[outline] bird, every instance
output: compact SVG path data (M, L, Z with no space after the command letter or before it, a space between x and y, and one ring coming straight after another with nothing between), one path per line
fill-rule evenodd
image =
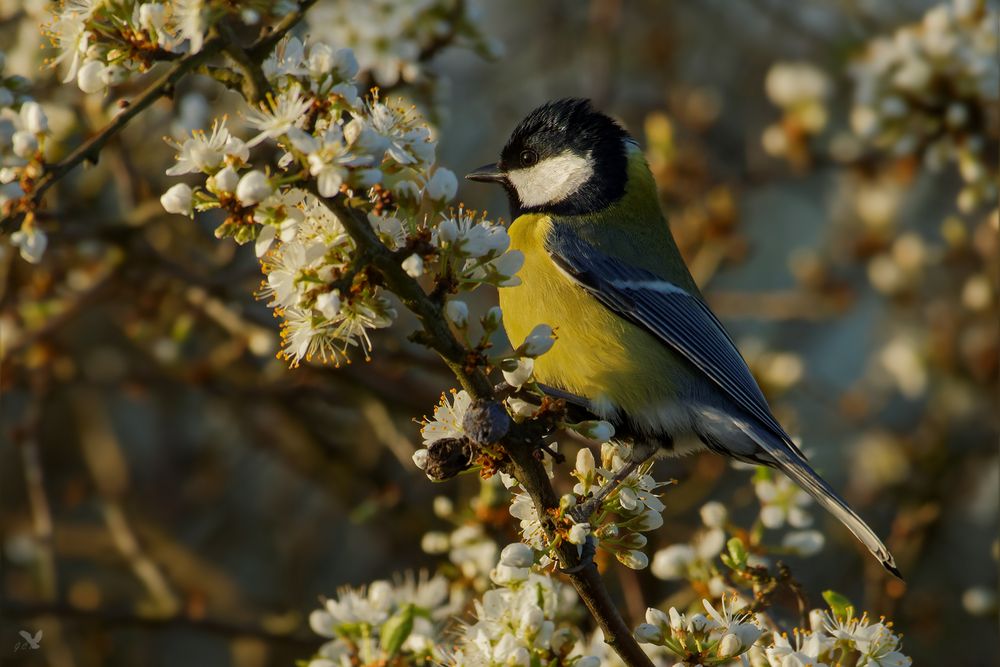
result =
M524 254L519 284L500 288L499 299L506 332L511 341L522 340L540 322L554 327L558 338L550 351L534 360L535 381L558 395L583 397L591 411L633 440L632 468L660 452L677 455L704 448L742 462L776 468L784 473L842 522L892 575L902 578L890 551L874 531L816 471L773 414L764 395L730 335L706 303L682 257L660 206L655 181L637 141L613 118L595 109L588 99L569 98L548 102L530 112L514 129L496 161L466 174L468 180L498 184L506 191L511 217L511 248Z

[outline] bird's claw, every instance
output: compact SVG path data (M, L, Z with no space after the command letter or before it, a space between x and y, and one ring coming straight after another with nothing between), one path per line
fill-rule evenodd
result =
M596 566L594 559L596 555L597 545L597 541L592 535L588 535L584 544L583 543L579 564L568 568L559 568L561 573L568 574L576 574L592 566Z

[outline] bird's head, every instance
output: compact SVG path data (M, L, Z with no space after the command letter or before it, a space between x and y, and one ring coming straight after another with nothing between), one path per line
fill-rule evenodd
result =
M547 103L531 112L514 130L502 151L499 162L481 167L466 176L470 180L499 183L506 189L510 203L512 216L536 212L552 213L558 215L580 215L603 209L621 198L625 191L628 171L628 144L634 142L625 130L611 118L595 110L587 99L564 99Z

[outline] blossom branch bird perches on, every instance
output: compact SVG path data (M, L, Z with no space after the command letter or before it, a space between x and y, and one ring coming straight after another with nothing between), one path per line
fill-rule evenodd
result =
M358 246L368 253L373 265L380 271L387 285L418 318L424 335L420 339L439 354L465 390L475 399L490 402L496 399L495 388L481 368L469 369L466 364L468 349L457 340L448 325L440 306L432 301L417 281L406 273L392 253L375 235L367 218L360 212L346 205L342 196L321 200L341 221ZM609 594L594 563L580 569L580 558L575 544L563 541L557 549L560 565L604 633L605 640L632 667L653 665L640 647ZM543 444L535 434L526 434L524 426L514 423L499 444L510 458L511 472L529 494L540 517L549 517L549 511L559 508L559 500L542 465L535 455ZM543 518L543 527L551 541L555 535L554 526Z

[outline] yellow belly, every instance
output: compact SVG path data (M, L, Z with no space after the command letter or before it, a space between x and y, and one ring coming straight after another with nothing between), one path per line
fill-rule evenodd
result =
M525 263L519 274L522 282L519 286L500 289L499 296L505 327L512 344L516 347L537 324L544 323L555 328L557 339L552 349L537 359L534 366L535 378L540 382L558 387L597 402L608 401L627 412L635 412L661 402L669 383L668 372L670 361L667 350L649 334L611 312L560 271L544 251L543 240L552 220L545 215L524 215L515 220L510 229L512 247L524 253Z

